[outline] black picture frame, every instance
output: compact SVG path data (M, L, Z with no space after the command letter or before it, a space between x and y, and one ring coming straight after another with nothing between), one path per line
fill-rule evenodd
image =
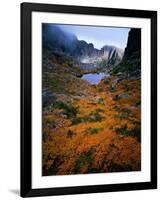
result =
M157 11L133 10L126 9L104 8L92 7L57 5L48 4L26 3L22 3L21 6L21 196L24 197L45 196L50 195L57 195L91 193L107 192L120 191L139 190L148 189L157 189ZM32 84L31 76L32 68L31 62L32 60L32 41L31 32L32 30L31 25L32 11L43 12L70 13L91 15L110 16L132 17L139 18L146 18L150 19L151 23L151 164L151 182L128 183L116 184L101 185L97 185L97 181L93 186L81 186L67 187L32 189L32 180L31 176L32 172L31 166L32 162L31 158L32 148L31 144L32 142L32 134L31 130L32 124L32 114L31 110L32 106L32 90L31 92Z

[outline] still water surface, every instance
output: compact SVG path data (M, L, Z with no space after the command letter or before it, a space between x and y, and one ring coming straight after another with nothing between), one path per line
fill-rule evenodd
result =
M89 82L89 83L93 85L97 85L100 81L101 79L105 77L109 77L111 75L103 73L102 72L100 73L94 73L84 74L81 78Z

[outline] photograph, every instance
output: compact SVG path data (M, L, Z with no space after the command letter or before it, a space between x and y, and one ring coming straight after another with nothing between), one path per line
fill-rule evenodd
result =
M102 173L116 173L141 171L141 103L141 68L141 28L100 26L71 24L42 23L41 29L42 41L42 116L42 176L50 176L83 174Z
M157 11L84 6L28 3L21 3L21 10L21 176L21 196L26 197L94 193L151 189L157 189L157 15Z

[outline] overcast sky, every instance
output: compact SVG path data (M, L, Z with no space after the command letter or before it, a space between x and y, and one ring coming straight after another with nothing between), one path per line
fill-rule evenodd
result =
M128 33L130 29L131 28L124 28L106 27L86 26L68 25L59 25L59 27L66 31L70 32L76 35L79 40L84 40L89 43L93 43L95 48L96 48L100 49L102 46L107 45L111 45L116 46L123 49L127 46Z

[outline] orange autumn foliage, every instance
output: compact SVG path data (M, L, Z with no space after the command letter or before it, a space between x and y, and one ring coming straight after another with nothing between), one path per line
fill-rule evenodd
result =
M43 151L43 165L44 175L53 175L87 173L95 173L119 171L130 171L141 170L141 144L137 137L137 135L141 127L141 111L139 103L141 96L140 92L141 88L140 80L124 80L118 83L115 87L115 91L110 92L109 86L115 77L109 78L109 84L107 85L102 81L95 87L86 88L86 92L87 96L80 98L73 98L72 102L74 106L79 108L79 111L75 117L77 121L72 124L72 119L68 117L64 118L64 116L60 114L64 111L59 109L54 109L49 113L43 113L43 120L44 124L43 129ZM128 98L113 99L117 95L127 93Z

